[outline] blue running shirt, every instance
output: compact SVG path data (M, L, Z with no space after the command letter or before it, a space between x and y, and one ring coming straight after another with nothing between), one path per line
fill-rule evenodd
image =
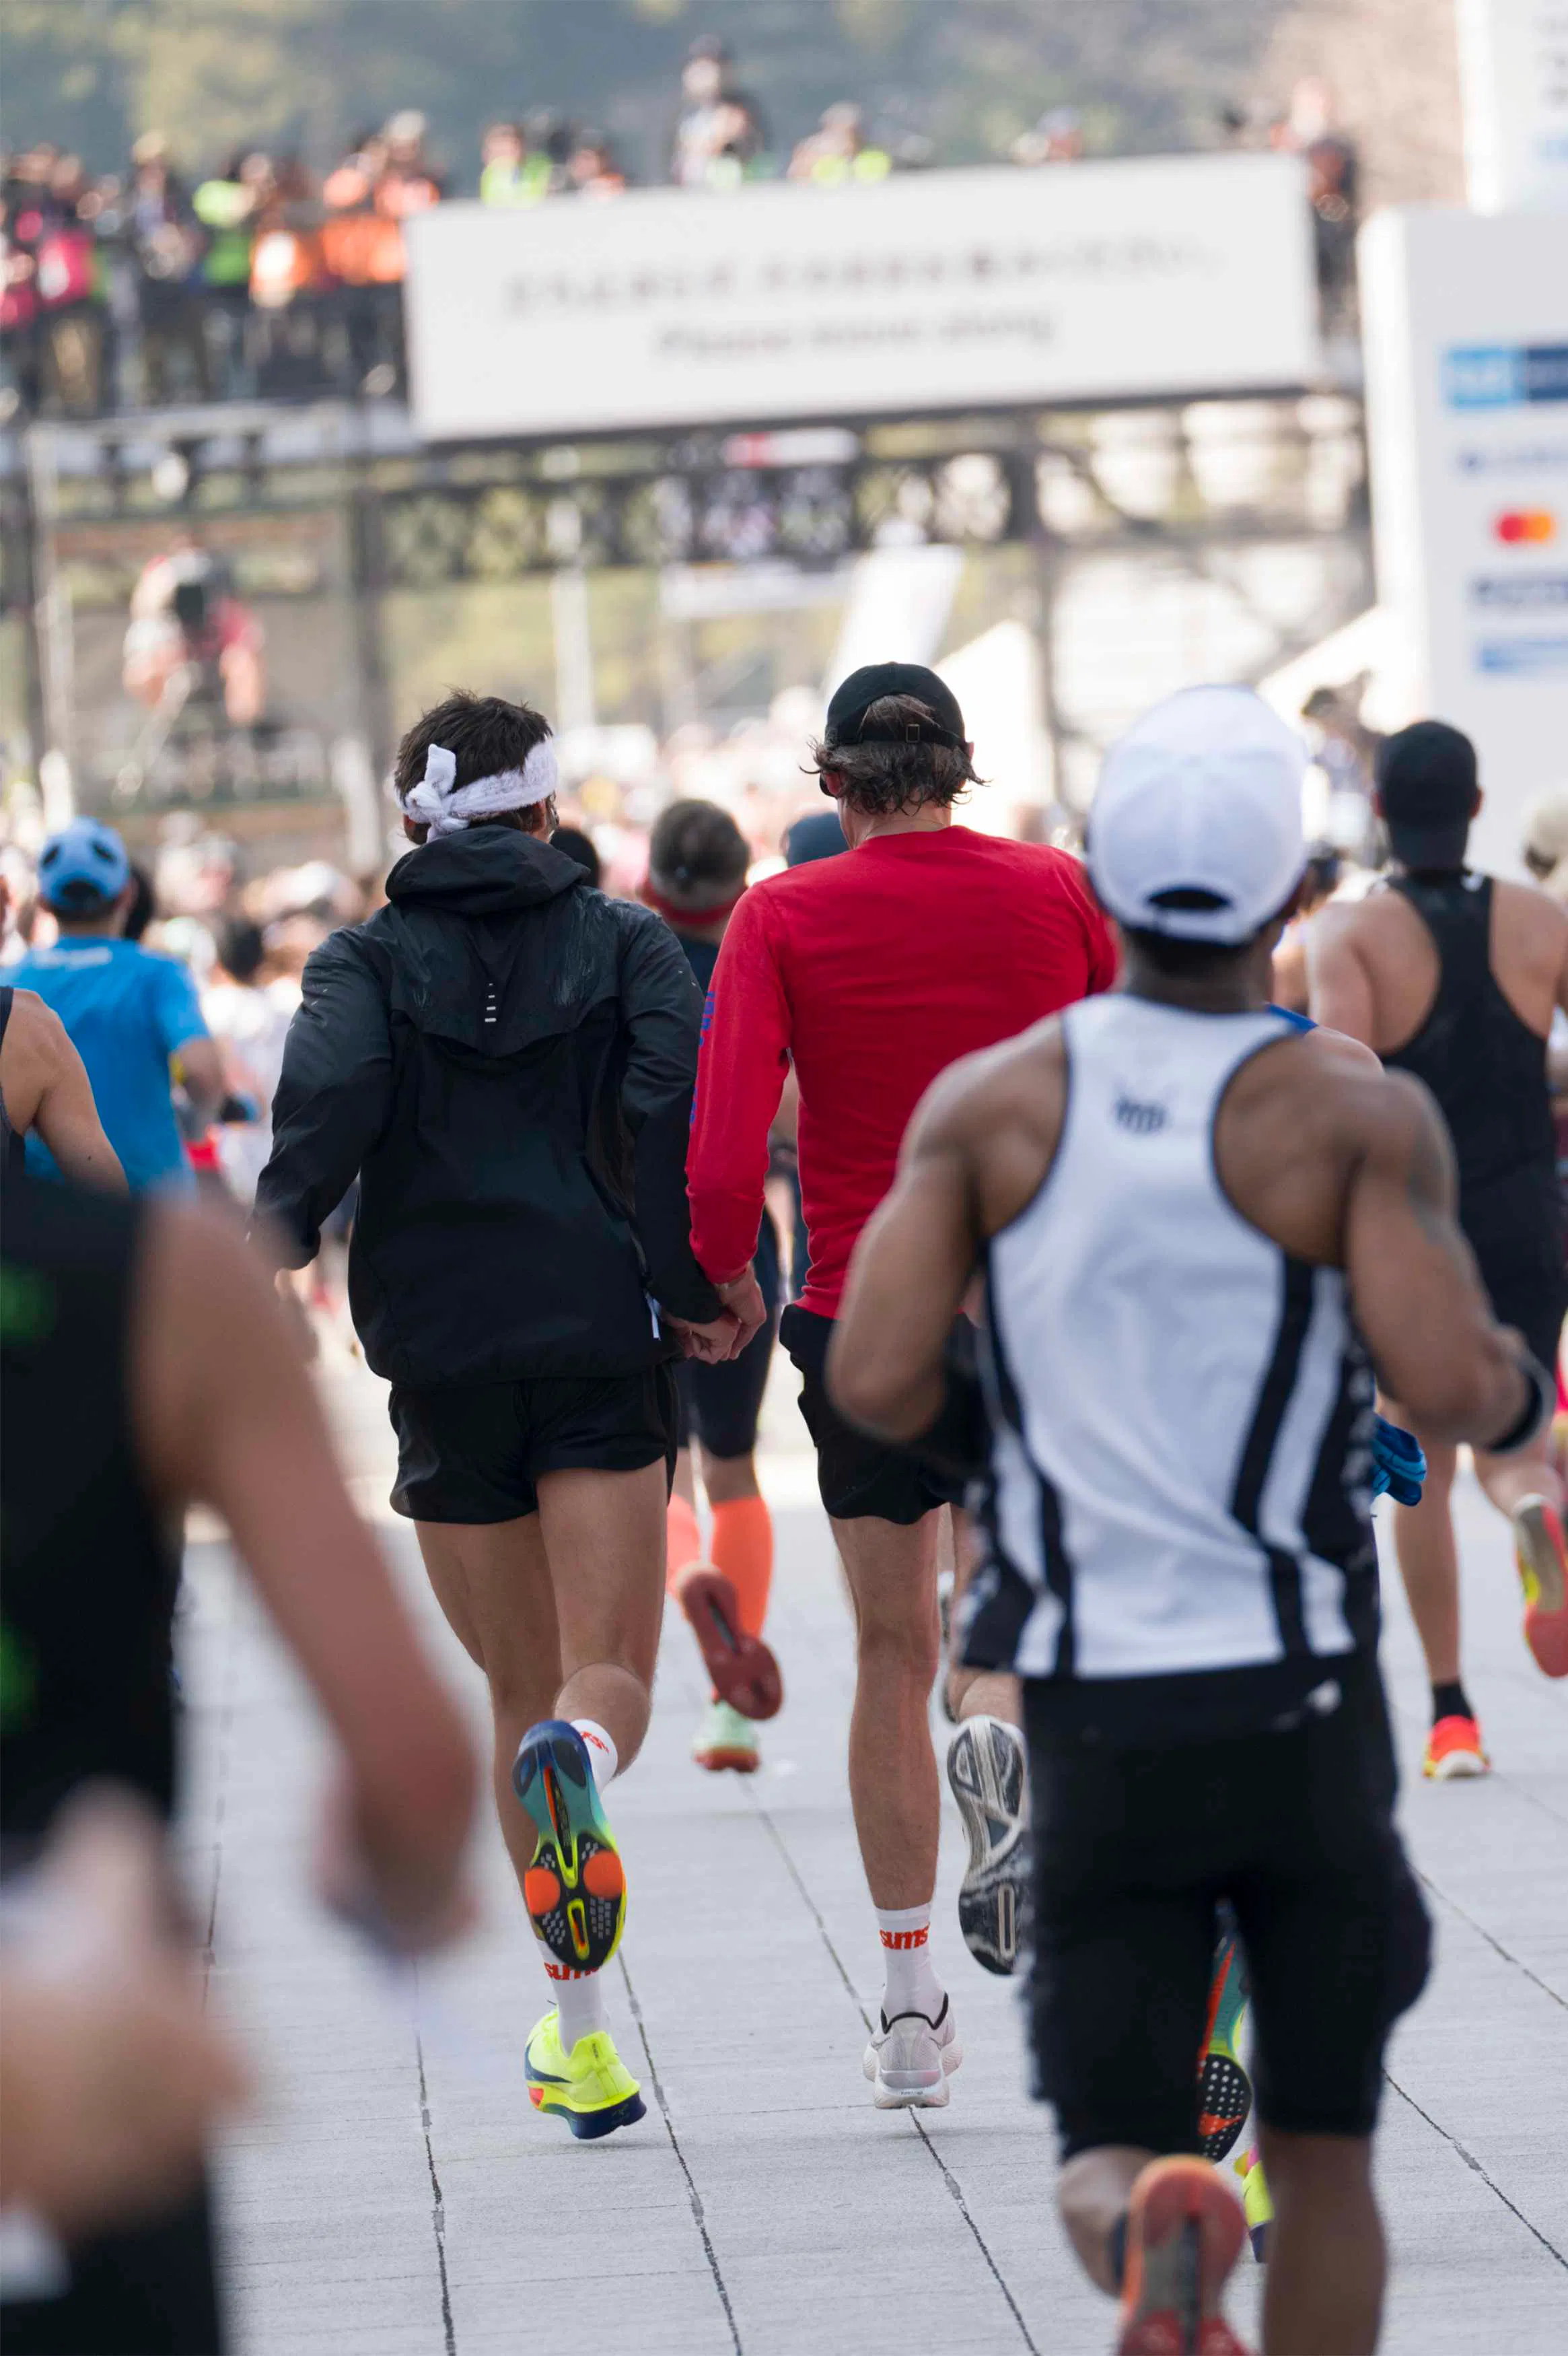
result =
M208 1034L193 978L178 961L117 938L62 938L49 949L29 952L6 976L16 986L34 991L59 1017L87 1069L101 1120L133 1193L155 1186L193 1187L195 1181L178 1133L172 1103L169 1058L184 1043ZM58 1167L39 1140L27 1139L27 1165L40 1174L59 1177Z

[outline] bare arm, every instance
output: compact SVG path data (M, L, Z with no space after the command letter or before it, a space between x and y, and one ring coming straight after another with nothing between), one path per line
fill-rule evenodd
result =
M217 1041L202 1033L181 1043L176 1052L181 1081L198 1116L207 1120L215 1116L227 1092L220 1052Z
M369 1895L393 1931L411 1947L432 1943L457 1924L461 1859L474 1806L475 1770L466 1733L453 1704L425 1660L368 1531L352 1508L291 1329L253 1256L224 1219L190 1205L168 1204L155 1211L141 1277L137 1388L144 1448L156 1493L176 1503L199 1498L221 1513L280 1632L308 1680L346 1754L349 1807Z
M91 1084L81 1059L57 1015L40 1002L28 1030L36 1044L40 1079L32 1125L64 1174L81 1185L119 1193L126 1192L124 1173L99 1119Z
M1331 907L1320 911L1306 927L1306 960L1310 1014L1317 1023L1371 1047L1373 1044L1374 1005L1371 977L1358 951L1345 911Z
M1453 1151L1440 1115L1424 1086L1403 1074L1385 1074L1378 1081L1365 1151L1352 1180L1346 1221L1347 1266L1355 1310L1383 1388L1435 1438L1486 1443L1507 1431L1522 1412L1528 1392L1516 1339L1495 1322L1470 1249L1456 1223Z
M934 1425L945 1396L944 1350L986 1241L1011 1221L1036 1193L1053 1157L1064 1099L1066 1066L1060 1025L1053 1019L996 1049L963 1059L940 1076L924 1097L905 1134L896 1183L864 1231L855 1252L828 1360L828 1389L844 1415L861 1427L901 1443L918 1438Z

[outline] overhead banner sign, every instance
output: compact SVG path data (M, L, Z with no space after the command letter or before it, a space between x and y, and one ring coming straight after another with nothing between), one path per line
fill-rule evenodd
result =
M1285 389L1311 382L1318 361L1309 217L1300 164L1285 156L1240 155L1103 162L1047 168L919 172L837 191L770 184L718 195L656 189L603 201L567 198L519 211L447 203L411 221L407 310L414 419L430 438L570 434Z
M1568 774L1568 220L1547 213L1485 215L1435 206L1385 210L1362 232L1361 283L1379 593L1401 633L1411 715L1427 712L1464 729L1477 742L1487 798L1476 835L1482 863L1517 864L1521 807L1531 793Z

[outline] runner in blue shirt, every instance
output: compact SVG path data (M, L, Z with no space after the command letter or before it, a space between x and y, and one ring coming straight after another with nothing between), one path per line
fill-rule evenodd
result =
M32 951L12 969L15 984L35 991L58 1014L86 1067L102 1124L133 1193L162 1185L189 1189L195 1184L173 1111L170 1058L179 1057L181 1081L200 1115L209 1117L223 1098L223 1082L218 1050L208 1033L192 977L176 960L144 949L120 937L133 891L128 856L117 833L85 817L50 839L39 858L39 895L57 920L60 937L52 948ZM52 1158L37 1138L28 1141L27 1161L39 1173L59 1175Z

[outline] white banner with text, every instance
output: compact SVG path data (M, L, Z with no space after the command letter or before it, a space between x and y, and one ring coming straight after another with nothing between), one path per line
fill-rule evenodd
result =
M920 172L834 191L772 183L714 195L660 188L603 200L569 197L516 211L449 202L411 221L407 309L415 422L432 438L571 434L1292 389L1312 381L1318 359L1309 216L1299 163L1284 155L1221 155L1019 168Z

